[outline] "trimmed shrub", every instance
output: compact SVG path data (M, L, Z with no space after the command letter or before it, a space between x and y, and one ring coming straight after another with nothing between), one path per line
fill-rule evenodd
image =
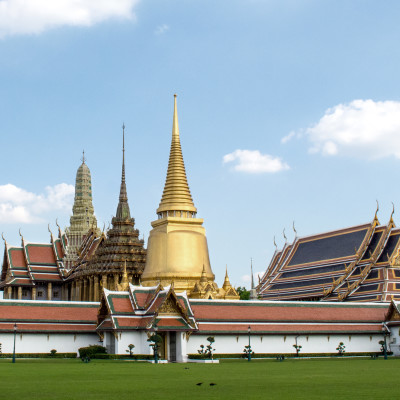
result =
M107 354L101 353L99 354L95 354L90 358L97 359L107 359L116 360L120 359L124 360L153 360L154 356L152 355L134 354L131 356L127 354Z
M77 358L77 353L56 353L54 356L49 353L16 353L16 358ZM14 354L10 353L2 353L1 355L0 353L0 358L12 358Z
M252 355L252 359L263 358L275 358L279 356L282 356L286 358L292 358L297 356L293 353L257 353ZM235 358L239 359L243 358L243 353L214 353L214 359L231 359ZM337 357L337 353L303 353L299 354L299 358L314 357ZM358 356L369 357L373 354L381 355L380 352L373 353L369 352L347 352L349 353L344 353L342 357L351 357ZM200 354L188 354L188 359L205 359L204 355ZM388 352L388 355L392 355L392 352Z
M107 352L105 347L98 345L91 345L87 347L83 347L78 349L80 358L87 358L85 357L94 358L92 357L96 354L106 354Z

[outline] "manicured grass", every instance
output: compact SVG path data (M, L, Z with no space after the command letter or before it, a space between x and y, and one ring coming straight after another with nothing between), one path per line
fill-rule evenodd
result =
M10 360L0 360L1 398L22 400L27 399L97 399L123 400L128 399L293 399L393 399L399 397L398 374L400 359L348 359L298 360L290 359L280 362L273 360L256 360L249 362L242 360L223 361L219 364L154 364L136 362L101 360L94 360L87 364L77 360L44 359L40 360L18 360L14 365ZM203 382L199 387L195 384Z

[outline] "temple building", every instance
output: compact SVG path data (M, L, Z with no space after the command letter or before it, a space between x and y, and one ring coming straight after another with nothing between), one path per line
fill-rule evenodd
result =
M79 259L79 250L90 231L90 237L94 237L99 241L101 232L98 228L92 201L92 191L90 170L85 162L84 152L82 162L77 171L75 185L75 195L72 215L70 219L70 226L63 233L57 222L58 236L55 240L49 228L50 236L50 243L32 243L27 241L21 236L21 246L11 246L5 240L5 250L0 281L0 290L4 290L4 298L13 299L52 300L68 300L70 296L68 287L65 283L65 278Z
M63 260L66 253L67 242L65 235L58 226L59 232L56 239L50 231L50 244L27 242L21 234L21 246L12 246L4 239L5 247L0 284L0 290L5 292L3 295L4 299L48 300L61 300L65 298L64 287L63 283L64 269Z
M290 300L380 302L390 301L392 299L400 299L400 229L396 227L393 218L393 211L388 223L383 225L379 223L376 211L374 219L370 223L307 237L296 237L292 243L285 243L283 250L276 250L266 271L256 289L261 299L266 300Z
M139 232L135 227L135 220L131 216L128 201L125 177L125 152L124 135L125 126L123 126L122 171L119 199L116 214L112 219L112 228L99 236L94 228L88 231L79 251L78 261L68 275L66 281L68 287L69 299L75 301L99 301L103 289L117 290L122 282L125 272L130 283L138 284L145 265L146 257L146 252L143 239L139 239Z
M75 186L75 195L73 209L73 213L70 219L70 225L65 232L68 239L67 253L64 258L64 265L67 270L72 268L78 257L78 251L81 246L83 240L90 228L94 229L97 235L100 236L100 231L97 227L97 221L94 213L94 209L92 201L92 193L91 174L89 169L85 162L85 155L83 151L82 164L77 170Z
M146 265L141 278L142 286L155 286L159 284L166 286L172 283L177 291L187 291L189 296L212 298L239 298L226 276L224 287L220 289L214 281L215 277L211 268L209 257L207 241L203 224L203 219L197 218L197 211L193 201L187 180L185 167L181 148L177 109L177 102L175 94L172 130L172 137L167 175L163 193L157 212L158 220L151 222L152 228L149 235Z

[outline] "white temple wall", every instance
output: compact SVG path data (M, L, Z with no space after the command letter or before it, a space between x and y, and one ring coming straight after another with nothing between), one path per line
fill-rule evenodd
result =
M133 349L133 354L152 354L151 349L147 341L148 337L146 332L142 331L135 331L131 332L119 332L117 335L118 338L116 342L115 354L129 354L129 351L127 352L129 344L133 344L135 346Z
M340 335L336 334L332 335L322 335L301 335L297 337L297 344L302 346L300 353L337 353L336 349L341 341L344 343L346 352L380 352L379 340L383 340L383 336L379 334L366 335L364 334ZM274 353L278 354L287 353L291 353L295 354L295 348L293 346L296 342L296 335L251 335L250 341L252 350L256 353ZM213 344L215 354L222 353L243 353L244 347L249 344L249 340L248 335L214 335L215 341ZM200 349L200 345L208 346L207 336L208 337L213 335L191 335L187 344L187 354L197 354Z
M52 333L48 334L16 333L16 353L50 353L51 349L56 349L58 353L69 352L77 352L80 347L100 344L98 335L94 333L90 334L64 334ZM384 337L380 334L324 335L301 335L297 337L297 343L302 346L301 353L336 353L339 342L344 342L346 352L380 352L380 342ZM103 345L110 352L110 340L114 340L115 354L128 354L128 345L132 343L136 346L133 350L133 354L152 354L152 350L149 345L147 333L143 331L118 332L117 339L110 331L105 335ZM256 353L273 353L277 354L288 353L296 354L294 347L296 335L251 335L251 342L252 350ZM192 334L187 341L186 334L177 331L176 336L176 354L178 362L185 362L188 354L197 354L201 344L207 346L207 335ZM248 335L214 335L215 341L213 345L216 354L221 353L230 353L243 354L244 346L248 345ZM3 353L13 353L14 333L0 333L0 341ZM393 351L396 355L400 355L400 336L399 327L395 327L388 341L389 350ZM167 352L169 353L169 341L167 335Z
M99 344L99 336L95 333L84 334L76 333L78 334L42 333L16 333L16 353L49 353L53 349L57 350L58 353L77 352L80 347L84 347L93 344ZM0 333L0 342L2 345L2 353L13 353L14 333Z
M390 337L387 338L387 344L390 351L392 351L394 356L400 356L400 326L396 325L392 326L389 326L390 332Z

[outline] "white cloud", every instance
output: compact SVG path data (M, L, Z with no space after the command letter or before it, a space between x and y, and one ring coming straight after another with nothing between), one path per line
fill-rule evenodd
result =
M0 38L11 35L26 34L38 34L46 30L62 26L91 26L95 24L111 18L130 19L134 19L135 15L133 11L134 6L138 4L140 0L33 0L0 0Z
M156 35L160 35L164 34L170 29L168 25L164 24L159 26L158 26L154 32Z
M400 158L400 102L391 101L355 100L347 104L340 104L327 110L324 115L317 123L306 130L306 135L311 143L310 152L329 156L340 155L371 159L375 159L392 156ZM289 134L286 141L290 140Z
M52 211L70 211L73 203L74 191L74 186L63 183L53 186L46 186L44 194L37 194L30 192L11 184L0 185L0 223L38 223L43 222L43 215Z
M251 173L275 173L280 171L289 169L289 165L282 161L280 158L271 156L271 155L261 153L257 150L242 150L238 149L233 152L228 154L223 157L223 163L237 162L234 166L234 170L239 171Z

